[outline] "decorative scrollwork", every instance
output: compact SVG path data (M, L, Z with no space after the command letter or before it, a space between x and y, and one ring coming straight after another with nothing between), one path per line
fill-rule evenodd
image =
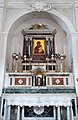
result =
M35 2L35 3L28 6L28 10L33 11L38 11L38 12L42 11L46 11L50 9L51 9L51 5L49 5L43 2L39 1Z

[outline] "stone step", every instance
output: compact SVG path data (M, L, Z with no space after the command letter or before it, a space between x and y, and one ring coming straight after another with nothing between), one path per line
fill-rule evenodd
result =
M3 120L3 117L0 116L0 120Z
M78 118L74 118L74 120L78 120Z
M75 119L73 120L78 120L78 116L73 118Z

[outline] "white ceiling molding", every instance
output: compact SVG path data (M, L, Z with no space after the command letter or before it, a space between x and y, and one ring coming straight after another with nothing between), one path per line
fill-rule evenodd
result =
M20 1L12 0L7 0L6 4L7 2L7 8L31 8L28 10L32 11L33 8L33 10L37 8L37 12L39 9L42 11L44 10L41 8L44 8L45 12L47 8L48 10L51 8L48 8L52 6L52 8L58 8L56 7L67 8L78 7L78 1L68 0L70 1L66 0L61 0L63 1L59 0L58 1L56 0L47 0L49 1L45 0L41 1L42 0L18 0ZM1 2L4 0L0 0Z

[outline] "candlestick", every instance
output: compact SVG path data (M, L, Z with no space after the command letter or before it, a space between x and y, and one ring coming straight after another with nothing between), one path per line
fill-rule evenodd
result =
M15 67L15 72L18 72L18 66L17 59L18 61L18 57L17 53L15 58L16 62Z
M47 52L49 56L49 45L47 45Z
M29 46L29 57L30 55L30 44Z
M22 55L22 44L21 46L21 57Z
M15 65L14 67L14 61L16 57L16 53L13 53L12 56L12 72L14 72L14 69Z
M19 51L19 72L22 72L22 57Z
M49 58L48 57L46 58L47 64L47 72L49 69L49 63L48 65L49 61Z
M51 55L52 65L52 72L55 72L53 68L53 63L55 59L55 58L54 54Z
M61 54L60 57L61 62L60 67L61 71L60 69L60 72L63 72L63 62L66 57L65 55Z
M56 66L55 71L58 72L59 72L58 67L58 61L60 57L60 56L59 52L58 54L55 54Z
M23 72L26 72L26 63L27 57L28 56L24 55L24 59L23 57L25 64L25 68Z

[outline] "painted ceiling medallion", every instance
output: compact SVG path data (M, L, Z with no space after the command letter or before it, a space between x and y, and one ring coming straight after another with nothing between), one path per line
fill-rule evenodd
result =
M46 3L39 1L36 2L28 7L29 10L32 11L38 11L38 12L42 11L46 11L50 9L51 7L51 6L46 4Z
M19 79L18 83L21 84L23 83L23 80L21 79Z
M60 82L59 78L58 80L57 78L55 82L57 83L55 84L57 84L61 83Z

